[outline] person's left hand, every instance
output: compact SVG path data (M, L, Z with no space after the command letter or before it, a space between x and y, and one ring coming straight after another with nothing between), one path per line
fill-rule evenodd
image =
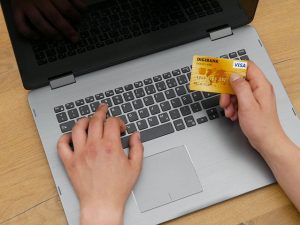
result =
M125 125L121 119L111 117L106 119L107 109L107 105L101 105L91 119L86 118L80 119L74 127L71 134L65 134L59 139L57 147L59 154L80 201L81 215L81 225L87 224L91 225L96 224L123 224L123 214L126 201L136 182L141 170L143 157L143 146L141 142L139 133L135 133L130 137L129 142L130 149L128 157L124 152L121 143L120 134L126 130ZM74 150L73 152L69 144L73 142Z

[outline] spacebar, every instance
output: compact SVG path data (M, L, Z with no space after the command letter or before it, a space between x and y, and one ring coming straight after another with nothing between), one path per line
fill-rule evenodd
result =
M146 131L140 131L141 137L141 141L144 142L145 142L158 138L174 132L175 131L171 122L170 122L159 126L145 130ZM128 145L129 136L121 138L122 144L124 149L127 148L128 148L129 144Z

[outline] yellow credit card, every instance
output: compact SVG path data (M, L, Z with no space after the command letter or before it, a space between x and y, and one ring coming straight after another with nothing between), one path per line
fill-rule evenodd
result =
M192 71L190 85L190 90L195 91L200 91L220 93L235 94L231 86L229 81L231 74L235 73L239 75L244 78L246 77L247 69L247 61L239 60L209 57L210 56L199 56L195 55L193 58Z

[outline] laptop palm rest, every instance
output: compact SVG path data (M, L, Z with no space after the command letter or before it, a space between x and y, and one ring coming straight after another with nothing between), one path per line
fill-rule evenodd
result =
M135 187L133 193L141 213L158 207L178 200L203 191L202 187L187 150L185 146L179 146L145 158L142 172L138 182Z

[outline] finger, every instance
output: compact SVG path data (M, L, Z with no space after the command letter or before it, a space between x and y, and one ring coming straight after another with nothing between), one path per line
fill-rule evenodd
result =
M87 141L87 131L89 124L89 119L87 118L83 118L79 120L78 121L75 125L72 130L72 137L74 148L74 152L79 151L83 148Z
M221 94L220 97L220 107L224 108L223 109L227 108L230 104L231 100L230 102L230 95L228 94Z
M239 109L244 110L245 110L249 109L257 104L256 100L255 99L249 83L244 79L239 76L241 75L236 74L232 74L230 78L230 82L233 89L237 97L239 106Z
M56 28L58 30L67 38L71 40L73 42L77 42L79 39L79 35L78 33L70 24L60 13L55 7L54 5L47 1L43 4L47 4L45 6L47 10L45 10L42 12L46 15L45 16Z
M46 36L52 38L59 38L59 34L46 20L43 16L40 11L42 9L38 9L34 7L29 7L31 8L27 9L25 13L30 21L34 26L39 31Z
M88 139L92 141L102 138L103 134L104 127L104 123L106 120L106 115L108 110L108 106L105 104L101 104L98 108L95 114L91 117L88 130Z
M129 153L128 157L131 163L131 164L138 173L141 171L143 159L144 149L143 145L141 142L140 137L140 133L136 132L130 136L129 141Z
M30 28L26 22L26 20L25 16L22 11L16 10L14 13L14 19L17 30L25 37L28 38L38 39L39 37L39 35L34 30Z
M72 2L75 6L76 7L80 10L86 10L87 8L86 0L71 0Z
M106 121L104 125L104 131L103 138L112 142L113 143L117 143L119 148L121 145L122 147L121 142L120 136L126 129L126 127L123 121L119 118L113 117L109 117Z
M233 104L231 103L228 107L224 109L225 115L227 118L231 118L234 114L235 111L234 108Z
M64 166L67 168L69 168L70 163L73 158L73 152L70 145L72 141L71 134L63 134L59 139L57 145L57 149L60 157L63 162Z
M80 19L80 14L68 0L52 0L52 1L57 9L61 12L61 14L65 15L67 17L72 20L79 21Z

